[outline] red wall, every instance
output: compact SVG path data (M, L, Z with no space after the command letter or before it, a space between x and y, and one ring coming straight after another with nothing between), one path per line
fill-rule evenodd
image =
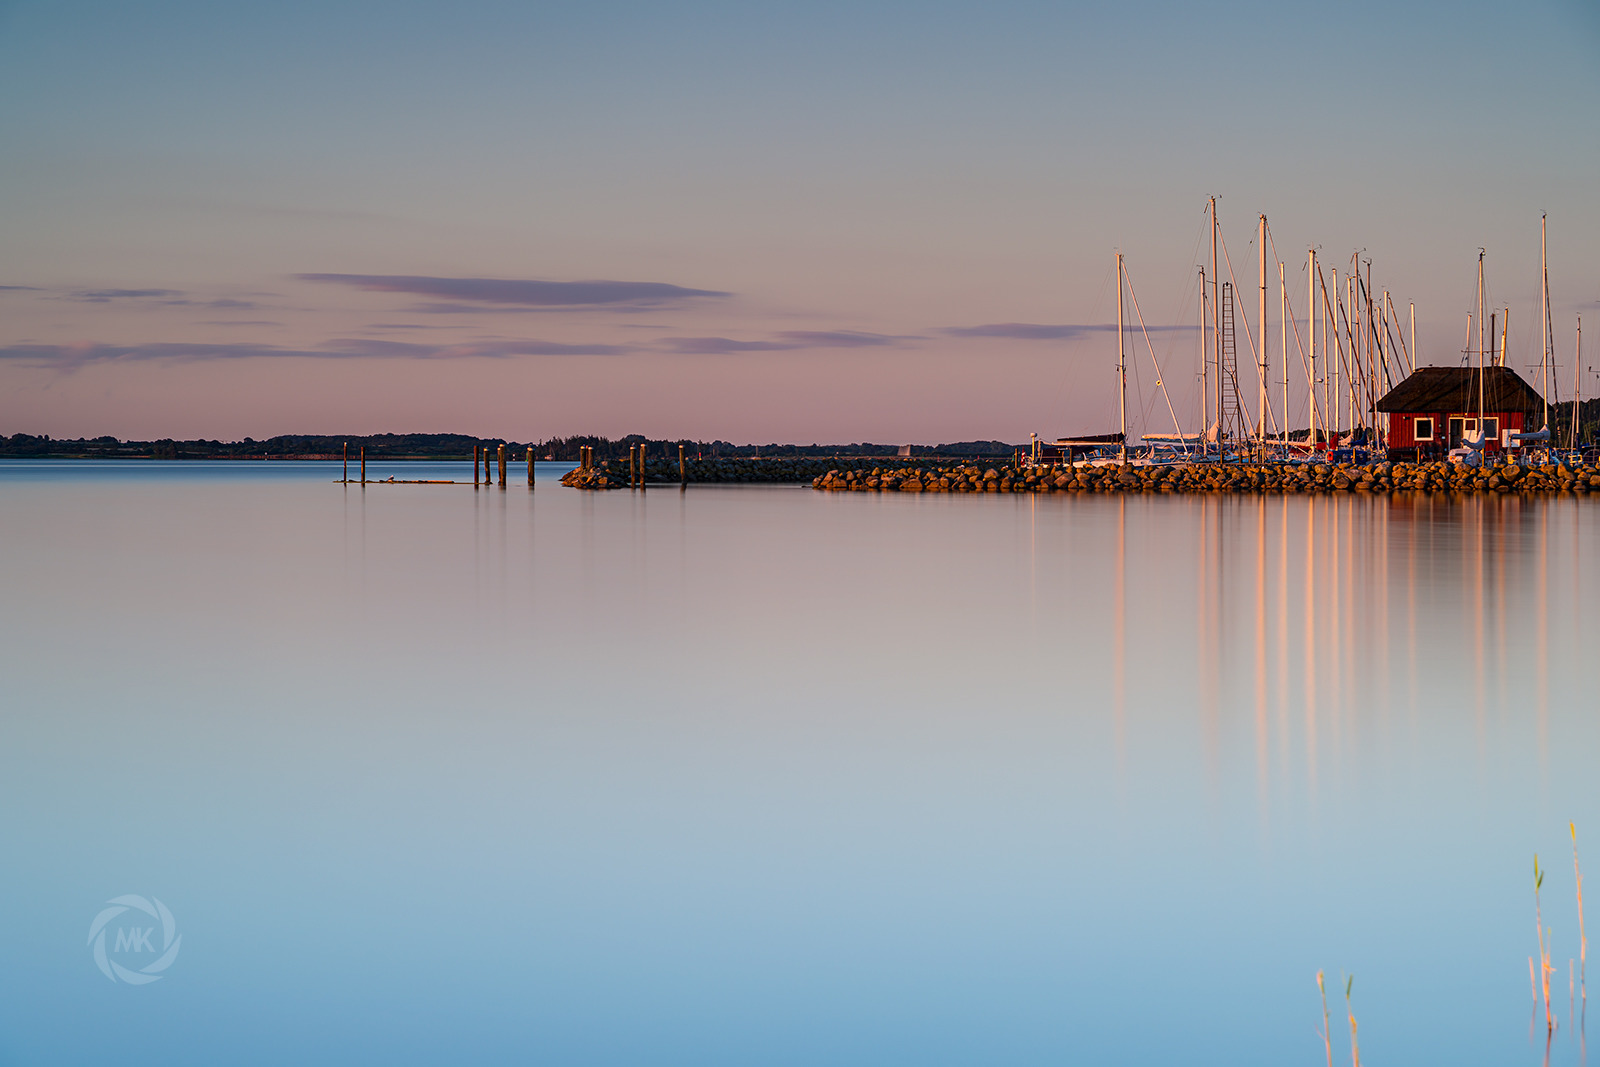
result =
M1392 448L1434 447L1443 450L1447 449L1449 436L1448 419L1453 415L1457 417L1476 418L1476 413L1450 412L1391 413L1388 446ZM1499 418L1499 431L1523 432L1525 416L1520 412L1485 412L1485 418ZM1419 417L1434 419L1434 433L1432 441L1417 441L1414 435L1413 420ZM1500 442L1495 438L1486 445L1486 452L1500 452Z

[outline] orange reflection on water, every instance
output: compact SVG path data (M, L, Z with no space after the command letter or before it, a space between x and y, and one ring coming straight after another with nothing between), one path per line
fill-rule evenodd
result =
M1348 495L1313 497L1130 498L1116 503L1114 689L1118 761L1139 759L1123 750L1148 711L1141 678L1128 678L1127 634L1151 635L1181 617L1193 620L1194 698L1204 775L1214 794L1247 774L1267 828L1268 808L1291 795L1314 799L1321 780L1340 779L1445 723L1484 764L1500 730L1528 728L1543 760L1550 744L1550 649L1556 598L1576 598L1576 584L1551 566L1557 542L1582 536L1576 517L1589 501L1543 501L1504 496L1465 499ZM1152 569L1126 543L1148 525L1170 522L1172 509L1182 510L1193 537L1193 602L1186 611L1170 597L1130 597L1123 571ZM1248 614L1254 626L1236 631L1229 622ZM1248 751L1249 770L1236 762Z

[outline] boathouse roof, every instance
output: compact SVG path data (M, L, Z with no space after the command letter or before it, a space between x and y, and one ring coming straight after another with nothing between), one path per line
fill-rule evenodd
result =
M1053 443L1057 446L1088 447L1116 444L1121 444L1125 438L1122 432L1114 432L1097 435L1081 435L1059 438Z
M1393 413L1418 412L1467 412L1477 410L1479 393L1478 367L1420 367L1375 404L1377 411ZM1483 369L1483 402L1485 411L1534 413L1543 411L1544 399L1510 367L1491 366Z

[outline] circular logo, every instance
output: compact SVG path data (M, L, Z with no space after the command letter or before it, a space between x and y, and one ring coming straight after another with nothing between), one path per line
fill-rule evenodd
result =
M135 985L147 984L160 980L180 953L182 935L177 933L173 915L160 899L125 894L107 901L108 906L94 918L87 937L96 965L109 980ZM145 916L159 924L160 948L154 940L158 927L142 925ZM107 947L108 934L112 936L112 948Z

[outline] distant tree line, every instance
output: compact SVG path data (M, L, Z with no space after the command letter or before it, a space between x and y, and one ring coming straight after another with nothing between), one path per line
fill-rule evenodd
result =
M977 441L905 446L873 443L736 445L722 440L654 439L632 434L619 439L582 435L527 442L455 434L285 435L258 441L248 437L234 443L203 439L136 441L110 437L62 439L18 433L0 437L0 456L43 458L207 459L211 460L314 459L338 458L347 446L353 459L364 446L368 459L469 460L475 447L507 446L508 454L520 460L530 446L539 459L577 462L582 447L590 447L598 460L626 458L629 448L644 444L649 455L675 457L681 444L689 457L752 457L895 456L907 447L911 456L983 457L1012 455L1020 446L997 441Z

